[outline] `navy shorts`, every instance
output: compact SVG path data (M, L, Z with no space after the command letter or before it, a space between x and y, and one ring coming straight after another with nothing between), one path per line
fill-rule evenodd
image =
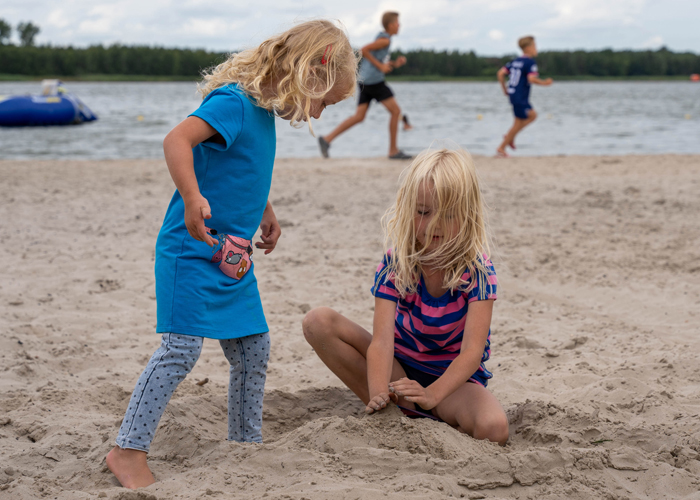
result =
M533 108L529 103L520 104L512 103L514 114L516 118L523 119L527 119L528 117L527 111Z
M404 370L408 379L416 381L424 388L429 386L439 378L438 376L426 373L410 366L399 359L395 358ZM412 418L432 418L438 420L440 420L432 410L425 409L416 403L413 403L417 412L413 412L409 409L400 407L403 413ZM475 380L480 385L486 386L488 380L481 380L482 377L478 377L478 373L467 381L475 384Z
M376 84L367 85L360 83L359 86L360 93L359 94L358 105L369 103L373 100L380 102L393 96L394 94L388 85L383 81Z

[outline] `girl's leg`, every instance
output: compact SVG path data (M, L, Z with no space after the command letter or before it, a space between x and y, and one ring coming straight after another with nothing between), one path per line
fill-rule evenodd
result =
M330 308L323 307L312 310L305 317L302 325L305 338L328 368L346 384L366 405L369 401L366 356L372 337L368 331ZM405 376L404 370L394 358L391 380L396 380Z
M144 486L143 481L150 476L153 483L145 461L145 455L149 450L156 429L167 404L176 388L191 370L200 356L203 338L179 334L165 333L162 337L161 345L151 358L147 366L142 373L133 392L116 441L117 447L111 451L107 458L107 465L124 487L133 488Z
M230 381L228 399L229 406L228 413L228 440L242 442L262 442L262 435L261 431L263 399L267 365L270 351L270 338L268 333L264 333L236 339L228 339L220 340L220 344L230 364Z
M466 383L436 406L433 411L437 416L460 431L468 434L476 439L487 439L505 446L509 435L508 419L502 407L493 394L484 387L475 383Z

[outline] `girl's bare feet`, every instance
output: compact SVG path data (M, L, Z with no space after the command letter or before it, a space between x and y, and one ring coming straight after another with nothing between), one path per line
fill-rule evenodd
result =
M106 461L108 467L120 483L124 488L134 489L148 486L156 482L147 464L146 458L147 456L146 452L130 449L124 449L116 446L107 454Z

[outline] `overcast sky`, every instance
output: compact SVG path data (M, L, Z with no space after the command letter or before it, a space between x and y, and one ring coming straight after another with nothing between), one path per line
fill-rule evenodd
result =
M654 49L664 45L673 50L700 52L700 0L416 0L394 1L346 0L221 0L217 1L189 0L0 0L0 16L15 26L19 21L31 21L42 28L36 42L42 44L85 46L98 43L141 44L229 51L252 45L300 20L318 17L339 19L347 28L353 45L357 47L369 42L380 29L380 15L388 9L401 12L401 30L392 47L473 50L480 54L497 55L516 52L516 38L526 34L536 35L540 49L596 49L610 47L616 49Z

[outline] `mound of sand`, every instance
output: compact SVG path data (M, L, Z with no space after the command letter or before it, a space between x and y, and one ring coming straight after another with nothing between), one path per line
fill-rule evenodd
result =
M152 247L173 187L164 165L156 161L80 162L0 162L0 265L0 314L4 333L0 341L0 498L151 500L219 498L321 499L490 498L585 499L700 498L700 337L698 333L700 306L700 158L670 155L650 157L600 157L477 159L491 213L500 286L492 328L491 389L508 412L512 436L506 448L472 439L441 423L406 418L393 406L377 415L364 416L363 406L321 363L301 335L300 321L310 308L327 304L370 329L374 302L368 291L383 248L378 220L395 192L400 165L382 160L279 160L271 197L285 234L271 256L256 256L256 269L273 341L264 408L264 445L225 442L227 363L216 342L206 342L199 363L172 398L153 444L149 461L159 483L134 493L120 488L104 464L137 377L157 345Z

